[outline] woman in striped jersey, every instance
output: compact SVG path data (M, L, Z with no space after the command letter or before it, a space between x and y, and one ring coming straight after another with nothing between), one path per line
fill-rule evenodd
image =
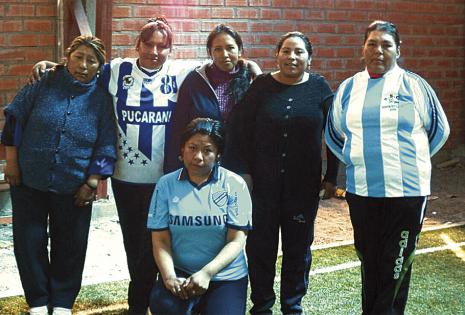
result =
M432 87L422 77L398 67L397 60L400 55L400 37L395 25L384 21L373 21L366 30L363 53L366 69L343 82L338 89L328 120L325 139L330 149L346 164L347 186L346 199L349 205L351 219L354 230L355 247L362 264L362 302L363 314L403 314L406 306L414 252L423 221L426 202L426 196L430 194L431 158L444 144L449 134L449 125L440 103Z

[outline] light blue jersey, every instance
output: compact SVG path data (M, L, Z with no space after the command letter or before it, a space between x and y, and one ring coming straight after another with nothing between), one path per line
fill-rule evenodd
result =
M434 91L425 80L417 75L397 66L379 78L370 78L366 70L358 73L341 84L335 97L328 119L325 137L328 146L340 160L346 163L347 191L360 196L379 197L392 197L425 196L430 194L431 158L445 143L449 134L449 127L446 116Z
M170 230L172 249L172 255L175 267L190 274L197 272L217 256L226 243L226 236L228 228L243 230L251 230L252 216L252 208L250 195L246 184L242 178L236 174L221 167L215 167L210 179L206 184L196 187L189 181L185 170L181 169L161 177L158 183L150 206L147 225L150 230ZM212 278L213 281L226 280L236 280L247 276L247 266L243 250L236 259Z

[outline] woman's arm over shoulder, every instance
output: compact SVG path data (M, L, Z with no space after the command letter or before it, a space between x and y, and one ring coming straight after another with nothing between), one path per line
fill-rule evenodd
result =
M194 102L192 96L192 89L195 89L197 72L196 74L194 70L189 73L184 81L181 85L178 94L177 104L172 114L171 119L166 131L166 137L164 165L163 167L165 175L183 166L177 157L180 155L181 137L182 133L187 125L194 117L193 113L194 109Z

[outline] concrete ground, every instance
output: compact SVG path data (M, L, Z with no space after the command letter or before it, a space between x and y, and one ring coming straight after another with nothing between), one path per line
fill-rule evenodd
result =
M111 187L109 187L109 199L96 201L94 204L86 260L83 277L83 285L95 284L96 283L129 279L122 237L113 197L111 193ZM0 194L0 264L1 268L0 277L0 298L11 296L22 295L23 291L17 269L13 251L13 247L11 217L11 204L9 204L8 191L2 191Z

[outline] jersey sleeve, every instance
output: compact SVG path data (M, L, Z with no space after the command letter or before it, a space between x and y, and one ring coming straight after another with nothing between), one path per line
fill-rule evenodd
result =
M450 130L446 115L434 90L424 79L418 77L418 83L421 91L420 110L424 127L427 133L430 146L430 155L432 156L439 151L439 150L445 143L449 135Z
M252 230L252 204L250 195L246 184L244 180L239 176L234 174L234 178L230 180L229 186L227 206L227 220L226 224L228 228L239 230Z
M192 111L194 105L191 93L191 85L193 76L189 74L180 87L178 94L177 104L172 114L169 126L167 128L165 160L164 161L164 173L166 174L176 170L183 166L178 157L180 155L181 139L182 134L185 128L193 118Z
M110 63L105 63L102 68L100 76L98 77L98 81L97 81L100 86L105 89L108 90L110 80L111 76L111 67Z
M327 115L327 119L325 131L325 139L327 146L334 154L339 160L344 161L343 156L343 150L345 138L342 128L342 96L345 90L344 85L341 85L336 93L332 104Z
M168 194L166 182L162 177L158 183L155 190L150 203L148 216L147 223L147 228L153 231L166 230L169 228L169 215Z

